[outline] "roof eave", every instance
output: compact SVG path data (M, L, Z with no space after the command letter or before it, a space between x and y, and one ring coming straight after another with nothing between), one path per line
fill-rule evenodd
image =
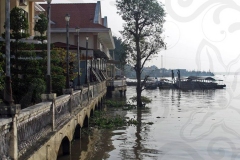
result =
M114 39L113 41L113 39L111 30L109 28L108 32L102 32L98 33L98 36L100 40L107 48L113 50L111 49L115 49Z
M109 28L80 28L80 32L85 33L83 32L88 32L99 33L108 32L109 30ZM66 28L51 28L51 32L54 33L54 32L59 33L66 32ZM74 28L69 28L69 32L76 32L76 29Z
M45 2L45 0L30 0L28 1L37 2Z
M112 35L111 29L109 28L80 28L80 32L85 33L90 33L88 32L94 33L98 33L99 38L102 43L109 49L115 49L115 46L114 41ZM64 33L66 32L66 28L52 28L51 31L51 33ZM75 28L69 28L69 33L74 33L76 32Z

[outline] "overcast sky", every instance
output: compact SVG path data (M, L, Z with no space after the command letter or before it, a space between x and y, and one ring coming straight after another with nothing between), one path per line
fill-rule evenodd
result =
M176 69L199 70L211 71L215 72L219 71L226 72L237 72L240 68L240 2L236 0L200 0L202 1L194 0L159 0L164 4L167 13L165 26L164 24L165 31L163 35L167 44L167 50L162 50L156 58L146 65L155 65L160 68L162 66L168 69ZM102 16L108 16L108 26L112 29L113 35L118 37L121 36L119 32L122 28L122 24L124 23L116 12L115 0L101 0ZM52 0L52 3L86 3L97 2L97 0ZM163 60L163 64L161 64L161 56Z

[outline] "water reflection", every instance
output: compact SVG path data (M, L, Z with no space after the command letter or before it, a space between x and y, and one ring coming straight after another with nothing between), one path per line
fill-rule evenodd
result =
M92 129L90 136L87 132L87 128L84 128L82 134L81 132L81 137L80 139L76 139L72 141L71 149L71 155L66 156L58 158L60 160L82 160L101 159L107 159L109 156L108 152L109 152L114 149L114 147L111 140L112 134L111 130L106 130Z
M142 111L141 109L137 109L137 119L138 123L136 127L136 135L135 133L136 137L136 141L135 139L136 145L132 148L134 148L134 152L135 156L136 159L139 160L140 158L138 153L141 152L142 147L141 145L141 141L142 139L140 133L141 133L142 119Z
M152 103L146 107L150 109L139 110L135 109L126 112L126 117L136 119L139 123L136 125L131 125L115 130L98 130L94 131L96 136L100 136L94 138L93 135L87 136L86 141L82 141L82 150L74 149L79 155L78 159L88 159L131 160L139 159L150 160L165 159L169 160L182 159L239 159L238 147L240 148L238 141L240 137L240 128L239 130L240 120L239 93L233 93L233 91L239 92L240 88L239 81L234 90L232 88L220 90L193 91L167 90L159 90L143 91L143 95L152 98ZM131 97L136 95L134 87L128 87L126 101ZM151 125L147 123L152 122L154 123ZM84 157L81 155L88 155ZM121 111L115 111L121 113Z

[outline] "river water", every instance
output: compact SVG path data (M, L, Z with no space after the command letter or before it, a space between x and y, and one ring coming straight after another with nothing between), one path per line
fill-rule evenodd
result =
M137 120L142 123L135 125L126 126L115 130L101 130L91 128L93 135L83 134L80 140L76 140L72 142L72 155L67 157L62 157L61 159L81 160L86 159L99 160L103 159L116 160L153 160L164 159L168 160L183 159L240 159L239 149L240 147L240 76L217 76L222 79L227 86L226 89L199 91L162 90L144 90L143 95L152 99L152 103L147 105L146 109L137 111L136 109L125 111L117 111L118 113ZM135 94L135 87L128 87L126 95L127 100ZM153 122L152 126L149 122Z

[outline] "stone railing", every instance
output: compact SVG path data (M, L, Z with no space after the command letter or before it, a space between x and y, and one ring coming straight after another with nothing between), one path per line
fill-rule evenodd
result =
M10 149L9 151L10 145L10 141L11 137L10 136L12 135L10 131L12 120L11 118L2 119L0 122L0 159L7 159L5 158L10 156L8 156L10 151Z
M67 122L71 116L74 110L81 109L93 98L98 96L102 91L106 90L106 81L100 83L92 85L88 87L84 87L80 90L75 91L71 94L63 95L58 97L51 102L43 102L29 107L21 110L20 114L15 116L16 121L17 122L13 123L14 118L0 118L0 159L5 159L3 158L9 157L13 158L12 150L17 147L17 154L15 150L16 157L20 157L26 153L26 151L36 144L37 144L40 139L48 135L53 131L57 130ZM17 140L13 143L12 136L17 134ZM12 131L14 127L14 123L16 126L16 131Z

